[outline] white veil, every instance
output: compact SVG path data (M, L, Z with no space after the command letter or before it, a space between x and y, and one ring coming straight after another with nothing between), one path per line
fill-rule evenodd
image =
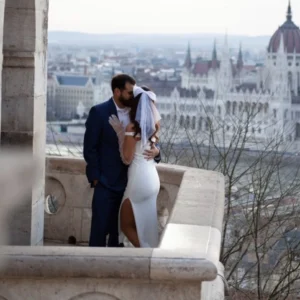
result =
M139 123L141 130L141 141L142 141L141 145L142 147L146 145L149 139L154 133L156 130L155 124L161 119L161 117L154 103L152 103L157 101L156 94L151 91L146 91L142 89L142 88L138 86L134 86L133 91L134 97L141 94L138 105L135 120Z

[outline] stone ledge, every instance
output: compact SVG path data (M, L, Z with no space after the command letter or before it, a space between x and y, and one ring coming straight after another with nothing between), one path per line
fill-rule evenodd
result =
M108 279L112 278L117 279L143 279L165 281L195 281L214 280L217 275L217 271L216 267L213 263L206 259L203 253L196 252L192 249L174 250L154 249L114 248L109 249L105 248L63 247L31 247L17 246L13 247L3 246L0 249L0 278L5 279L51 278L104 278Z

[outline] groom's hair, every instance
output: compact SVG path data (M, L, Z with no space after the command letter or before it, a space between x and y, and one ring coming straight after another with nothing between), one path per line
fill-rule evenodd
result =
M127 82L133 85L137 84L136 83L136 81L130 76L126 74L118 74L113 77L111 81L111 88L113 93L116 88L117 88L121 90L124 89Z

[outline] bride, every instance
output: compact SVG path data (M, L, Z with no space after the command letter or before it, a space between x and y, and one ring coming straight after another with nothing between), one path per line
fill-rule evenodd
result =
M154 160L145 160L143 152L151 147L158 140L157 136L160 126L160 115L154 103L156 102L156 95L147 88L135 86L133 90L134 98L132 102L130 114L130 122L125 131L117 117L113 115L109 120L110 124L116 132L119 140L120 152L122 160L125 164L130 165L128 171L128 182L120 208L119 217L119 226L121 231L135 247L154 248L158 246L158 225L156 204L160 186L160 183Z

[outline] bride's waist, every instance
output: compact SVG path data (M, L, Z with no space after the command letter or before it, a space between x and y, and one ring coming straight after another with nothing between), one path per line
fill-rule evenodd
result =
M131 165L138 164L154 164L154 160L153 159L149 160L147 160L143 154L135 154L133 159Z

